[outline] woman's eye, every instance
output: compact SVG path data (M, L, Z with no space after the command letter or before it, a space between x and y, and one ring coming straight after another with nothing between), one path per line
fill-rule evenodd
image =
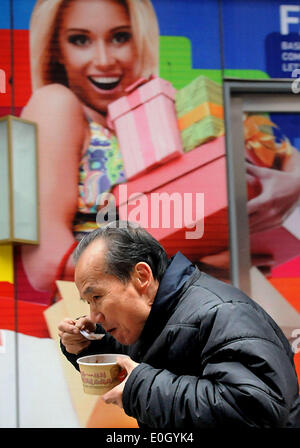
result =
M125 43L131 40L132 35L131 32L127 31L121 31L114 34L112 40L115 44L116 43L120 44Z
M89 37L83 34L73 34L75 35L70 35L68 38L68 42L74 45L79 46L84 46L88 44L89 42Z

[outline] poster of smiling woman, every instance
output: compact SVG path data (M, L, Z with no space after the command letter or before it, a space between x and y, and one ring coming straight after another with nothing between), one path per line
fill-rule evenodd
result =
M160 40L160 24L153 4L147 0L122 2L114 1L38 1L35 5L30 19L29 48L32 93L21 113L21 117L38 123L39 141L40 242L39 247L22 247L18 261L19 285L18 291L20 299L31 288L31 296L46 303L51 301L56 280L73 280L72 250L82 235L99 225L101 210L101 196L109 191L112 217L137 220L163 241L170 241L170 255L174 255L175 247L190 251L196 262L203 255L227 246L225 161L224 156L224 130L220 70L211 70L212 76L203 76L191 67L191 41L182 35ZM223 157L215 164L220 180L204 190L188 174L194 167L206 163L199 151L191 152L211 140L218 140L212 147L212 158ZM214 229L209 236L208 222L205 234L207 242L205 247L203 229L193 223L193 219L203 220L204 211L203 198L205 194L210 196L206 198L214 226L220 213L225 225L221 240L214 248ZM134 190L143 194L135 208L124 212L122 193ZM155 208L153 198L145 195L149 177L154 189L161 193L156 202L161 205ZM159 65L163 61L162 52L167 59L166 68L174 72L173 83L166 80ZM177 7L164 5L163 17L169 7L172 14L177 13L184 5L179 3ZM190 241L185 242L186 226L195 232ZM205 118L197 131L190 130L199 117ZM183 182L174 184L181 166ZM190 192L183 188L188 176L191 184ZM213 64L217 67L218 47L214 52ZM128 190L113 190L116 186L123 183ZM189 86L181 93L174 85ZM129 182L138 177L139 189ZM167 188L159 189L163 178ZM128 104L116 102L125 97ZM178 58L176 53L180 50L184 58ZM195 106L189 101L196 95ZM212 166L204 179L209 179ZM118 115L123 106L123 114ZM175 50L174 56L168 53Z

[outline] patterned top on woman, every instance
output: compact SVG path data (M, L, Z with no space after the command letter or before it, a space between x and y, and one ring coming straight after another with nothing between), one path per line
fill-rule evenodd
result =
M73 229L75 234L90 231L98 227L92 216L97 214L98 209L97 200L102 193L111 191L113 186L126 181L122 157L120 151L117 139L112 132L96 122L89 120L89 124L91 135L89 146L81 159L79 169L79 179L78 212Z

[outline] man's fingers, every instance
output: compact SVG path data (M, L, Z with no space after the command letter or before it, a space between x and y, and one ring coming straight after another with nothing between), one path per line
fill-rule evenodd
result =
M86 315L82 317L76 319L68 318L63 319L58 326L58 327L60 338L63 333L71 334L73 335L80 334L80 329L86 329L89 331L94 331L96 327L96 326Z
M86 338L79 332L76 334L72 334L63 332L61 338L63 343L65 342L67 343L72 342L77 343L82 341L86 341Z
M89 319L85 316L77 319L66 318L61 321L58 326L58 333L62 343L66 349L69 353L77 354L85 348L86 348L90 345L90 341L85 338L80 332L80 329L84 326L88 325Z
M127 371L128 374L130 374L134 368L139 364L135 362L128 356L125 357L118 357L116 358L116 362L123 368Z
M128 374L124 381L121 382L121 383L105 394L101 396L102 400L106 403L109 404L113 404L117 405L121 408L123 408L122 394L127 380L132 371L139 364L134 361L128 356L120 356L122 357L117 357L116 360L120 367L126 370Z
M122 394L124 387L124 383L122 383L116 386L112 389L101 396L101 399L107 404L113 404L117 405L122 408L123 407L122 400Z
M63 329L67 327L68 326L73 326L75 325L75 321L73 319L69 318L65 318L59 323L58 328L63 331Z
M65 318L64 320L60 322L58 326L58 330L61 332L75 334L79 332L79 331L76 327L75 322L76 321L70 318Z
M127 357L120 356L122 357L117 356L116 358L116 362L122 367L126 368L126 366L130 365L126 362L128 361L132 361L131 360L129 356Z
M80 330L86 329L86 330L90 331L94 331L96 327L96 325L92 322L91 321L88 316L84 316L75 320L75 326Z

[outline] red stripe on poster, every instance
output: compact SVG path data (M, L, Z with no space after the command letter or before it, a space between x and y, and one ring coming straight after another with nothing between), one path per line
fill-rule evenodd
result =
M8 282L0 282L0 329L10 330L15 331L32 336L43 338L50 338L50 336L43 312L48 306L19 300L16 305L13 295L13 285Z
M15 30L13 35L14 49L14 102L16 107L24 107L31 95L31 79L30 72L29 49L29 30ZM0 32L0 41L1 55L0 68L5 72L6 86L6 92L0 94L0 107L11 107L12 93L9 81L11 77L11 41L10 30L2 29Z

